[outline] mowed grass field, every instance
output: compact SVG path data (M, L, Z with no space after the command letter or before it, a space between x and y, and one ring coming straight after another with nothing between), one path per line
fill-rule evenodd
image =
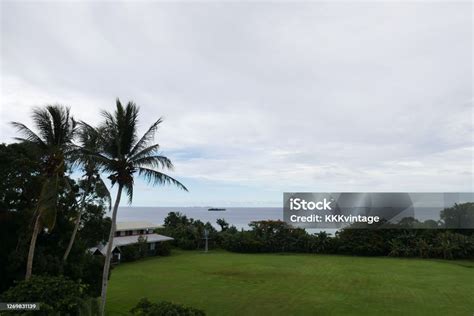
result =
M174 250L172 256L149 258L138 262L121 264L113 270L108 293L107 315L126 315L142 296L153 300L166 300L203 309L209 315L463 315L474 316L474 263L466 261L452 261L340 256L303 254L240 254L218 251L208 253Z

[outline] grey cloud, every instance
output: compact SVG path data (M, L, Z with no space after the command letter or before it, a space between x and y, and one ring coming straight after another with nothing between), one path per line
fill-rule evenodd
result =
M264 184L282 181L281 188L290 185L294 177L301 177L301 186L324 185L380 186L401 188L409 182L410 190L424 190L423 182L430 181L431 188L450 186L461 189L472 189L473 116L472 79L472 3L399 2L358 4L338 3L194 3L124 2L18 3L3 1L2 5L2 61L1 140L9 142L14 132L6 123L11 120L24 120L32 106L50 102L69 103L79 118L96 122L98 109L112 106L115 97L133 98L144 111L143 127L158 116L165 115L166 121L158 137L164 148L184 152L192 147L206 153L203 159L177 157L178 169L183 175L229 181L233 179Z

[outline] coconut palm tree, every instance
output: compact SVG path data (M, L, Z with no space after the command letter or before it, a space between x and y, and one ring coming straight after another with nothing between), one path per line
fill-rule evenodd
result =
M84 212L88 197L100 196L99 197L106 198L110 209L111 201L111 197L106 185L100 175L98 167L94 159L91 159L90 157L84 150L95 152L99 151L100 141L99 131L84 122L80 122L79 127L78 136L80 143L73 156L75 163L81 166L83 171L83 176L79 183L82 190L81 198L78 204L78 210L73 231L67 248L63 257L63 261L66 261L73 246L80 224L82 216Z
M15 138L21 141L30 143L39 148L42 157L41 162L41 174L43 178L42 185L32 220L34 224L28 253L25 279L28 280L31 276L37 237L42 228L45 227L50 230L54 227L56 220L56 207L60 185L68 186L68 182L65 179L66 165L68 157L73 149L72 144L76 129L76 124L73 118L71 117L69 108L59 105L48 105L44 108L37 108L33 110L32 118L37 131L36 133L22 123L12 121L12 125L17 128L23 137Z
M137 175L142 177L152 185L172 184L183 190L187 191L186 187L175 179L160 171L164 169L173 170L173 164L168 158L159 154L159 145L151 143L158 128L162 121L161 117L153 124L142 137L138 139L137 130L138 115L139 109L134 102L130 102L124 107L117 98L115 113L102 112L104 120L100 127L101 147L99 152L95 152L86 150L91 158L100 166L101 170L108 174L112 185L117 185L117 193L112 211L112 221L107 248L102 280L101 305L101 313L104 314L113 240L115 234L117 213L124 189L130 204L132 200L134 180Z

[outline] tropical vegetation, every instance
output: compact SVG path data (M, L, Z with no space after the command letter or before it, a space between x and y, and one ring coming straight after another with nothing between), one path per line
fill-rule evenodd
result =
M209 245L214 248L222 248L232 252L249 253L270 253L287 252L337 254L369 256L415 257L426 258L457 259L474 259L474 229L451 230L447 229L413 229L397 228L395 224L391 229L356 228L349 228L338 231L333 237L323 231L312 235L303 229L291 227L283 221L275 220L257 221L249 224L250 230L238 230L221 219L217 220L222 230L218 231L209 223L205 223L171 211L165 219L163 228L158 231L174 238L173 245L185 250L203 249L204 245L203 236L204 229L208 229L210 240ZM469 215L474 216L474 203L466 203L443 209L442 218L446 217L453 218L455 213L465 218L465 212L459 213L460 209L466 210Z
M188 190L179 181L160 171L164 169L173 170L173 163L167 158L159 153L159 145L152 142L157 129L162 122L161 117L152 124L142 137L138 137L138 117L139 109L134 102L128 102L125 108L117 98L115 112L102 111L102 115L104 119L97 129L95 134L99 136L99 147L95 150L83 147L81 152L97 164L100 170L106 174L112 185L117 185L117 191L112 211L112 223L107 244L102 280L101 303L101 312L105 310L106 297L112 251L113 239L115 235L116 223L118 209L124 189L128 197L128 202L132 203L135 177L140 176L153 185L172 184L183 190Z
M130 310L130 313L135 316L169 316L173 315L186 316L204 316L205 312L201 310L192 307L188 307L183 305L165 301L160 301L156 303L150 301L146 298L142 298L137 304L137 305Z
M103 314L108 281L110 274L110 259L118 209L123 191L128 195L128 202L132 203L134 182L138 175L153 185L172 184L183 190L188 190L180 182L162 171L174 169L171 160L160 154L159 145L153 141L154 135L162 121L161 117L155 121L143 136L139 137L137 129L139 109L134 102L128 102L124 107L117 98L115 112L102 111L103 121L95 127L85 122L75 122L68 107L60 105L50 105L32 110L33 129L20 122L12 122L19 132L18 143L0 145L0 234L2 238L0 257L0 293L10 288L4 296L11 299L25 288L46 283L45 275L58 276L81 285L81 292L88 297L102 296L99 313ZM117 186L117 192L112 209L112 219L104 217L106 210L112 206L111 195L101 176L107 176L113 186ZM89 254L87 249L101 243L107 244L106 260ZM161 254L169 253L169 249L158 247L154 253ZM83 173L79 179L73 177L79 172ZM21 268L26 270L21 277Z
M41 187L32 216L33 228L27 258L25 279L28 280L32 274L33 262L37 238L40 230L44 228L52 230L56 222L57 212L57 205L59 194L60 186L68 186L69 184L65 177L68 159L73 147L72 141L75 135L76 123L70 115L70 110L66 107L58 105L49 105L44 108L37 108L33 110L32 118L37 132L33 131L24 124L19 122L11 122L17 128L21 135L17 140L31 144L38 150L39 155L39 172L41 177L40 186Z
M2 298L8 302L34 302L39 304L39 310L30 312L27 314L36 315L75 315L84 310L91 309L96 312L98 309L97 301L87 296L86 285L80 282L74 281L62 276L32 276L31 279L22 281L16 286L3 293Z

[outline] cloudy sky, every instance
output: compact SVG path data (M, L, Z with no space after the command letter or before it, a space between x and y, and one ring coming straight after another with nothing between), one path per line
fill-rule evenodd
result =
M123 101L134 100L141 108L141 130L162 115L166 119L156 139L177 167L172 173L190 188L189 194L169 188L152 188L138 181L133 206L197 205L280 206L283 191L470 191L474 190L473 157L472 3L410 2L362 3L233 3L191 2L171 3L147 2L45 2L1 1L1 65L0 142L11 142L16 133L7 122L15 120L30 124L29 115L33 107L51 103L70 105L76 118L95 124L100 120L100 109L113 109L116 96Z

